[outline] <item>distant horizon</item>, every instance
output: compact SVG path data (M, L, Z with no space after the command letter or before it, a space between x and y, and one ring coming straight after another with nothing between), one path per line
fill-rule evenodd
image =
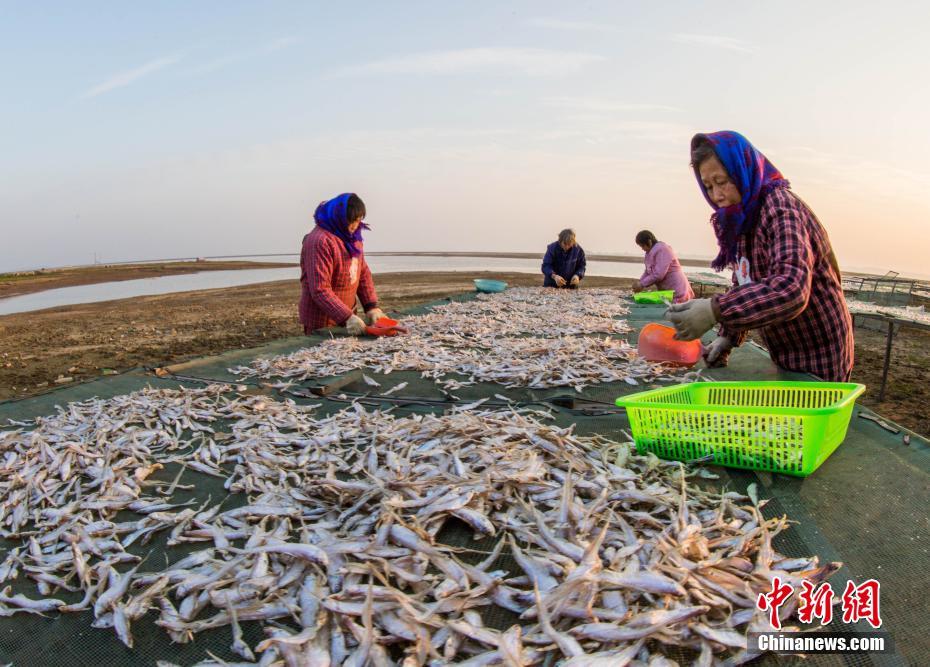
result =
M143 264L165 262L176 262L195 261L199 259L206 261L239 259L246 261L259 258L292 257L299 258L299 251L290 253L259 253L220 255L196 255L148 259L114 260L104 260L83 264L69 264L57 266L35 266L0 270L0 275L46 270L51 271L76 268L87 268L95 266ZM402 250L380 250L366 252L367 255L376 256L382 255L441 256L445 255L466 257L497 256L504 258L526 258L536 255L542 258L543 252L509 250L505 251L492 251ZM880 277L896 270L872 266L841 266L841 270L846 273ZM586 255L598 257L612 257L633 261L640 258L643 254L596 252L586 251ZM716 273L709 267L712 256L680 256L681 262L709 262L707 267L685 266L686 269L705 269L709 273ZM930 281L930 273L925 274L901 271L897 277L902 280ZM718 274L726 276L731 272L726 269Z

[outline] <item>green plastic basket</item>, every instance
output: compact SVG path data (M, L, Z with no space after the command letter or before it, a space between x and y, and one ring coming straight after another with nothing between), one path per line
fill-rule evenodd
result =
M865 389L865 385L850 383L797 382L698 382L642 392L618 398L615 404L626 408L639 452L652 452L661 458L688 461L712 456L715 464L731 467L777 472L802 477L813 473L844 440L856 399Z
M674 299L674 290L662 290L660 291L646 291L633 294L633 299L635 303L646 304L660 304Z

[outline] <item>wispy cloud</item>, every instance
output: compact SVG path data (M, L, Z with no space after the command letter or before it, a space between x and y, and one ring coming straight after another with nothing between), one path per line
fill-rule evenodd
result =
M670 39L675 42L694 45L725 49L748 53L754 52L756 50L754 46L740 39L725 36L701 34L680 33L671 35Z
M185 74L192 76L197 76L209 74L235 64L242 63L265 54L278 52L290 47L297 43L298 39L294 37L281 37L255 48L243 49L212 60L188 70Z
M618 26L607 24L591 22L569 21L558 19L540 17L531 19L527 23L531 26L558 30L580 32L589 32L610 33L614 34L626 31Z
M244 54L238 53L227 55L207 62L201 65L192 68L182 73L189 76L198 76L208 74L245 60Z
M674 113L683 111L679 108L666 105L647 103L638 103L606 98L582 96L559 96L543 98L542 103L547 106L585 112L603 113L626 112L669 112Z
M79 97L83 99L92 98L132 84L141 79L155 72L175 64L181 60L179 54L156 59L134 69L117 74L83 92Z
M473 48L469 49L421 53L380 60L340 69L331 74L335 77L371 74L450 74L489 71L510 74L515 72L531 76L554 76L574 73L589 65L606 60L603 56L588 53L522 48Z

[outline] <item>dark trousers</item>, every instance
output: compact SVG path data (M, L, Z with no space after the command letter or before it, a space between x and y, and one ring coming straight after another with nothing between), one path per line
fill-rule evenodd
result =
M545 276L543 287L553 287L558 288L558 286L555 282L550 276ZM577 289L580 285L580 281L578 285L572 285L570 281L566 281L566 284L561 288L566 289Z

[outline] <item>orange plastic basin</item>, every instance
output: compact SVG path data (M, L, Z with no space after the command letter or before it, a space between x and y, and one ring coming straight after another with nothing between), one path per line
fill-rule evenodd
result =
M638 348L639 355L650 361L665 362L691 367L701 359L702 349L700 340L682 341L674 339L675 328L657 323L649 323L643 327L639 335Z
M406 334L408 330L404 327L399 325L399 321L386 317L378 319L373 325L366 327L366 333L373 336L395 336L399 334Z

